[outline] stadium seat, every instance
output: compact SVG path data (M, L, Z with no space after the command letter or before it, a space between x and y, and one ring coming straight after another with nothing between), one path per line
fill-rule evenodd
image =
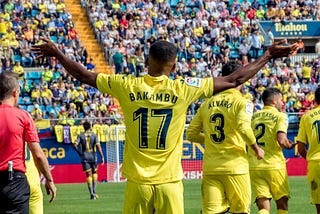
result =
M57 36L50 36L50 39L55 43L57 43Z
M195 52L195 56L198 60L199 59L203 57L201 52Z
M23 110L27 111L27 106L25 105L20 105L20 108Z
M14 62L21 62L21 56L19 55L14 55Z
M39 107L42 112L45 111L46 111L46 107L44 105L40 105Z
M232 59L239 58L239 54L237 50L233 49L230 51L229 58Z
M27 71L26 79L30 79L34 80L37 79L41 79L41 72L37 71L29 71L28 73Z
M34 108L34 105L29 105L27 106L27 110L30 114Z
M31 16L34 17L39 13L39 11L35 9L32 9L31 12Z
M171 0L170 2L170 6L173 7L174 7L178 4L179 0Z
M27 105L31 105L32 103L32 98L28 96L24 96L26 97L23 97L24 104Z
M45 110L48 112L49 112L54 109L53 108L51 105L47 105Z
M19 97L18 100L18 105L23 105L24 103L23 97Z

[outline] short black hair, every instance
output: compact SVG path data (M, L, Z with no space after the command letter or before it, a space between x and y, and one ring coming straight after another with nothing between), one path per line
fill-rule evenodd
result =
M315 92L315 100L319 106L320 102L320 87L318 87Z
M86 131L90 129L91 128L91 124L90 123L86 121L86 122L83 123L84 130Z
M0 74L0 102L11 97L9 96L12 96L13 91L18 89L20 88L18 80L19 77L18 74L12 72L4 71Z
M243 67L238 61L235 61L234 60L227 62L224 66L223 64L222 71L222 76L227 76L231 74L235 71Z
M283 94L282 93L278 88L267 88L267 90L266 88L262 94L262 100L265 105L267 105L271 103L271 102L274 97L275 96L279 94Z
M177 55L177 47L173 44L169 42L161 40L156 42L151 45L149 53L149 57L150 57L160 63L165 63L170 62L175 60Z

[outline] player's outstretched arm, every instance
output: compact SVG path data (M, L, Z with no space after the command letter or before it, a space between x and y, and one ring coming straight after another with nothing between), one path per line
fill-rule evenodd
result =
M28 146L31 152L36 166L39 171L43 174L46 179L46 183L45 186L47 194L49 195L51 191L51 196L50 203L54 201L56 197L56 189L49 167L48 161L42 149L41 148L39 143L33 142L28 142Z
M231 88L235 87L244 83L252 77L262 68L263 68L268 61L273 58L277 58L286 57L290 55L295 54L298 49L299 48L297 44L295 43L289 46L283 46L283 44L287 42L284 39L283 41L276 43L268 48L268 49L261 57L245 66L241 68L234 72L230 75L222 77L218 77L214 79L214 93L215 93Z
M59 61L62 66L74 77L81 82L89 85L93 87L97 87L96 84L96 78L98 74L98 73L88 71L83 65L79 63L74 61L63 54L61 50L56 46L56 44L49 39L45 37L39 37L45 42L44 44L32 46L31 49L35 54L37 58L44 57L56 57Z

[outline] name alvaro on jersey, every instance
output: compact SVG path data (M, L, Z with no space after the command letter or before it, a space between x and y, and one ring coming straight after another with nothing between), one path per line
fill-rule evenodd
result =
M211 102L208 103L208 109L216 107L223 107L228 108L232 107L233 103L228 101L228 100L223 99L221 100L215 100Z

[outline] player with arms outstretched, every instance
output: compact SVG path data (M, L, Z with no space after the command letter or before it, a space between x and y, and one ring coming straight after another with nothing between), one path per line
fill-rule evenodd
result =
M148 74L142 77L138 77L122 75L111 75L100 73L88 72L81 64L71 60L62 53L53 42L43 37L44 44L32 47L32 49L38 57L49 56L56 57L68 72L80 81L94 87L98 88L101 92L110 94L119 100L124 116L126 128L126 137L122 170L123 176L127 178L123 213L173 213L177 214L184 213L182 180L183 174L181 163L183 135L187 109L190 104L200 97L210 97L215 93L240 85L249 79L265 65L270 59L287 56L297 50L296 44L289 46L283 46L279 44L270 47L261 58L226 77L210 78L189 78L177 80L170 80L169 75L176 70L177 49L174 44L164 41L155 42L151 47L147 61Z

